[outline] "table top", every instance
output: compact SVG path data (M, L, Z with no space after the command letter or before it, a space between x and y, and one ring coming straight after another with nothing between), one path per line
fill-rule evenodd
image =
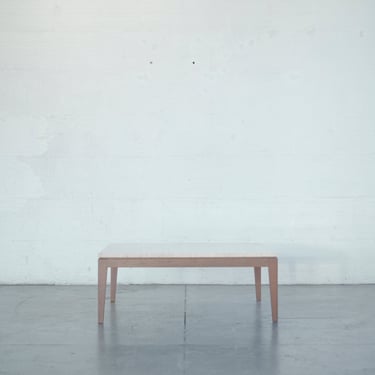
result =
M270 251L273 249L267 249L264 245L256 243L214 243L210 242L208 243L124 243L110 244L99 253L99 258L109 258L126 257L131 258L154 257L241 257L276 257Z

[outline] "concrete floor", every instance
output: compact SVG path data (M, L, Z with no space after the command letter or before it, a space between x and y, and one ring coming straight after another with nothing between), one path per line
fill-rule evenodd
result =
M280 286L280 319L277 325L271 323L268 289L263 288L263 302L256 304L254 286L229 286L139 285L119 287L117 304L112 305L107 302L104 326L98 326L96 322L96 287L83 286L0 286L0 374L54 374L100 374L157 375L200 374L204 375L273 374L287 375L332 374L375 374L375 286Z

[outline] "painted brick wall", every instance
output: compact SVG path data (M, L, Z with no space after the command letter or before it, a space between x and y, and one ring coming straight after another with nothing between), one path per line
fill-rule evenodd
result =
M0 283L96 283L96 253L109 242L133 241L137 242L168 241L258 242L270 246L280 257L280 281L284 283L344 283L375 282L375 1L323 0L312 1L216 0L106 0L42 1L0 0ZM140 283L147 282L247 283L253 281L250 270L131 270L120 275L122 282Z

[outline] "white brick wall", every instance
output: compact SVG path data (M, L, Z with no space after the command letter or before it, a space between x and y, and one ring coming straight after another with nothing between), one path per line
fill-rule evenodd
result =
M280 281L284 283L346 283L375 282L375 3L370 0L286 1L242 0L234 2L220 0L88 1L0 0L0 283L96 283L96 254L106 243L124 241L247 241L264 243L275 249L281 260ZM129 270L120 274L123 282L150 282L245 283L253 281L249 270L201 270Z

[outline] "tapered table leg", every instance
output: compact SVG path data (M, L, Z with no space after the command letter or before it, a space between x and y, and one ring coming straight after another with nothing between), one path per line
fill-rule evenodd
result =
M117 279L118 268L116 267L111 267L111 284L110 297L111 303L114 303L116 300Z
M270 294L271 298L272 318L273 322L277 322L278 320L278 263L277 259L273 260L268 267L269 273Z
M105 302L106 291L107 273L107 266L103 261L99 259L98 264L98 324L102 324L104 320Z
M255 282L256 290L256 301L261 301L261 267L254 267Z

